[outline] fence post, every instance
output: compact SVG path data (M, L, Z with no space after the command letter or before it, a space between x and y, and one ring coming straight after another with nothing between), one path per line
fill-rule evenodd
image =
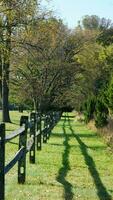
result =
M46 124L47 126L46 121L46 116L45 114L44 120L43 124L44 122L43 131L43 143L47 143L47 134L46 129L47 131L47 127Z
M5 176L4 172L5 162L5 125L3 122L0 126L0 200L4 200L5 198Z
M35 132L36 124L36 113L31 113L30 118L30 124L31 122L30 131L30 136L34 137L33 138L33 144L30 150L30 155L29 153L30 158L29 156L30 163L34 164L35 162L35 142L36 130Z
M43 132L43 143L47 143L47 132L46 131L48 130L44 131Z
M40 132L42 132L41 127L41 113L37 113L37 133L39 130L39 134L37 136L37 150L41 150L42 146L41 141L41 137L42 133Z
M49 139L50 135L50 114L48 112L47 119L47 127L49 131L47 131L47 139Z
M26 175L26 146L27 136L28 120L28 116L21 116L20 122L20 126L25 125L25 129L21 135L20 133L19 140L19 149L24 146L25 150L24 156L22 157L21 158L18 162L18 183L23 184L25 183Z
M54 126L53 119L53 112L50 112L50 118L49 125L50 123L49 128L49 138L51 134L51 132Z

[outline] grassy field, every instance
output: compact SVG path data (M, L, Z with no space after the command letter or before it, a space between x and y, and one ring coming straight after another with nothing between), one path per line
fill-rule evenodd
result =
M94 132L88 129L85 125L75 121L75 120L71 114L70 118L68 115L63 117L56 127L55 127L48 143L43 145L42 151L37 151L36 156L36 164L29 164L27 155L27 170L26 185L17 185L17 164L6 176L6 200L55 200L73 200L113 200L113 154L107 146L99 136ZM18 146L16 145L8 143L6 150L6 162L11 159L18 148ZM10 127L8 123L7 128L10 132L14 128L18 127L18 118L20 114L16 114L12 112L12 119L13 123ZM13 141L17 143L17 139Z

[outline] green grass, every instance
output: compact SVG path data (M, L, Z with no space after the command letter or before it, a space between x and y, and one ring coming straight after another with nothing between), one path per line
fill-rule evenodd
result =
M18 128L19 126L19 121L21 116L24 115L29 115L29 113L24 111L25 112L21 113L17 111L10 111L10 115L11 121L13 123L6 123L6 127L7 133L12 131ZM2 118L2 113L0 111L0 122Z
M110 150L101 138L94 132L88 129L85 125L75 121L71 114L71 117L63 117L54 129L52 134L48 143L43 145L42 151L36 151L36 164L29 164L27 155L27 172L26 181L25 185L21 185L17 184L17 164L6 176L6 200L55 200L53 199L60 200L72 200L70 199L79 200L113 200L113 156ZM6 153L6 159L9 160L11 159L19 146L11 144L7 144ZM18 124L18 120L19 114L12 113L13 122ZM13 125L9 129L13 129Z

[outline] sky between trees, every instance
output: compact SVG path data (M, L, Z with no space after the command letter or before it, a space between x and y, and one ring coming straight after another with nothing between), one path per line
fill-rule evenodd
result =
M75 28L75 25L76 27L78 21L81 20L84 15L97 15L102 18L103 17L111 19L113 22L113 1L111 0L78 0L80 1L74 0L51 0L47 1L50 3L45 2L45 0L43 0L43 5L47 5L48 8L52 8L55 11L56 15L62 18L65 24L68 24L69 28Z

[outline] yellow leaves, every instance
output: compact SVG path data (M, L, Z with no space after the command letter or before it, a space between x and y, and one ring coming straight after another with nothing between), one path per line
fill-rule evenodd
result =
M77 55L77 60L78 62L83 64L83 65L92 67L98 64L99 58L99 54L101 50L101 46L96 43L90 43L88 44L88 43L83 46L83 50Z
M99 55L99 59L102 63L106 63L108 66L112 61L113 63L113 45L108 45L110 46L102 47L100 52Z
M107 57L106 53L106 49L103 47L100 52L99 55L99 59L101 62L105 62L105 61Z

